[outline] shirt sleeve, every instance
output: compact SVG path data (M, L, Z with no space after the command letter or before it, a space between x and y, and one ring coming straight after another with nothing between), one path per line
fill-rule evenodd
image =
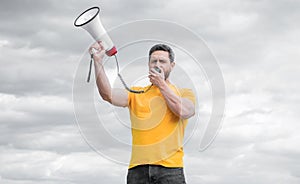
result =
M132 108L132 104L134 101L137 94L135 93L129 92L128 90L128 107L131 108ZM129 89L137 91L144 90L143 87L132 87Z
M185 89L181 89L181 96L182 98L186 98L190 100L194 103L195 106L196 102L196 99L194 94L192 90L191 89L183 88Z

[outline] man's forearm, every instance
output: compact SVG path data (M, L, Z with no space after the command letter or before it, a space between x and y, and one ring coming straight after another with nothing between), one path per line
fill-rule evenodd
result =
M104 68L102 64L99 64L95 62L94 67L95 65L95 74L96 82L98 89L99 93L103 100L108 101L110 103L112 103L112 91L111 86L107 77L105 73Z
M190 100L183 98L182 98L174 93L169 87L166 82L165 84L160 87L160 90L167 104L171 111L179 117L185 119L187 119L194 115L194 105Z

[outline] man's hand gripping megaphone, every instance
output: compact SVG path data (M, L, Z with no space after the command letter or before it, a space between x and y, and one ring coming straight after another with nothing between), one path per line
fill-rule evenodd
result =
M106 52L102 44L101 45L101 41L98 41L91 45L90 49L89 47L89 52L91 56L94 60L95 64L101 64L102 66L102 61L105 55L105 51Z

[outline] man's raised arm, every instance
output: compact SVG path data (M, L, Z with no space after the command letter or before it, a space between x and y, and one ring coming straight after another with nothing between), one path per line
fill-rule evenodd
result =
M89 52L94 54L93 55L95 70L95 74L96 82L100 96L102 97L102 99L116 106L124 107L128 106L128 94L126 90L125 89L111 88L111 86L108 79L106 74L102 63L105 53L105 51L103 47L100 42L96 42L89 48Z

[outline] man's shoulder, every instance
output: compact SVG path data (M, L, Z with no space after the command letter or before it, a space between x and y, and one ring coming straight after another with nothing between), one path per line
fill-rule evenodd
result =
M175 86L177 85L171 84L171 88L173 88L176 92L180 94L180 96L187 95L185 94L194 95L194 93L192 89L190 88L182 88Z

